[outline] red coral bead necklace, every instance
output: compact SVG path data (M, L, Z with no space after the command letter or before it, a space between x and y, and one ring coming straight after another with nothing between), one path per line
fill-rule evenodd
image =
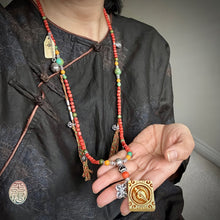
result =
M115 161L106 160L102 159L97 160L90 155L87 149L81 132L79 120L77 116L76 109L73 97L67 77L65 73L66 73L63 67L64 62L62 58L60 57L60 53L57 46L53 35L51 31L46 17L40 2L39 0L36 0L37 5L42 17L49 38L54 45L55 51L55 55L52 59L51 70L54 72L60 72L60 78L65 96L65 100L69 111L70 121L67 125L73 130L77 140L79 151L81 154L81 159L85 162L85 157L93 164L116 165L120 168L121 167L120 171L124 179L129 179L129 174L122 164L131 159L132 153L129 147L126 143L124 137L123 124L122 120L121 101L121 78L120 80L121 71L119 67L115 36L107 13L105 9L103 9L104 15L108 26L112 41L113 52L114 56L114 65L115 67L114 72L116 76L117 94L117 122L119 130L120 141L122 146L127 152L126 158L124 160L118 159ZM88 176L87 179L91 179Z

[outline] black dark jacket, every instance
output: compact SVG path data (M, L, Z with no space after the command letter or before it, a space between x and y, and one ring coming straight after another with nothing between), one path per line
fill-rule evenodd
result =
M76 141L72 131L66 125L69 121L68 112L58 74L52 75L49 69L50 59L44 59L43 44L46 34L40 14L32 2L25 0L13 2L7 9L0 8L0 55L1 59L0 70L0 171L14 150L15 153L0 178L0 219L116 219L120 219L120 199L101 209L96 206L96 196L92 192L91 186L96 177L96 171L98 167L89 165L94 172L91 181L85 182L82 176L82 167L78 155ZM120 16L112 16L112 24L116 37L116 41L122 45L118 48L119 60L119 65L122 70L122 107L125 137L128 144L132 141L134 137L150 124L160 123L167 124L174 122L173 111L173 99L170 68L169 63L169 47L167 43L154 28L140 22ZM66 70L74 98L83 136L89 151L93 157L107 159L108 157L113 135L112 125L116 123L116 93L112 46L109 33L100 44L62 30L50 21L50 26L62 56L65 61L64 66L69 64ZM183 204L181 189L173 184L172 180L168 180L155 192L157 206L156 213L132 213L125 219L179 219ZM9 200L8 191L11 184L17 180L21 180L26 184L28 192L27 200L21 205L15 205ZM174 181L178 181L185 167L186 161L181 166ZM19 145L18 142L22 134L25 134ZM84 54L92 48L89 54Z

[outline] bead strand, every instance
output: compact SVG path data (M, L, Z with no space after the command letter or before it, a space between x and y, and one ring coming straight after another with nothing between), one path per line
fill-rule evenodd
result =
M53 41L55 45L55 59L52 59L52 65L54 71L59 70L60 72L60 77L63 88L65 94L66 104L70 114L71 124L70 128L74 126L75 130L75 134L77 135L81 149L86 157L91 163L96 164L115 165L115 162L107 160L105 162L103 159L97 160L95 159L89 154L84 141L80 127L79 121L77 116L76 109L69 83L63 67L64 61L61 57L53 35L51 31L46 17L43 11L40 1L36 0L37 4L43 20L44 24L49 36ZM110 32L113 45L114 62L115 68L116 79L117 89L117 115L119 128L120 138L121 143L123 147L127 152L126 159L122 161L125 162L131 158L132 154L129 148L124 139L124 135L122 119L121 108L121 81L120 77L121 71L119 67L118 60L118 56L116 46L115 36L113 31L111 25L108 15L105 9L103 9L107 24ZM123 175L127 178L127 172Z
M51 38L55 44L56 46L56 42L50 29L47 19L47 17L46 17L41 5L40 1L38 0L36 2L42 17L45 27L49 35L50 33L51 37Z
M114 66L115 64L115 69L117 88L117 102L118 120L119 127L120 139L121 143L123 147L127 152L131 152L130 149L126 143L124 139L124 134L122 118L121 109L121 81L120 77L121 73L121 69L119 68L118 57L116 46L116 44L114 32L111 25L108 15L105 9L104 10L104 15L106 19L109 30L111 35L113 46L113 52L115 61Z

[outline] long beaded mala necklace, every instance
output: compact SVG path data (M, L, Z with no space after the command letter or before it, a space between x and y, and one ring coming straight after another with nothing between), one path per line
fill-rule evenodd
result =
M130 211L154 211L155 209L154 196L152 192L153 190L151 181L141 181L130 180L128 171L124 164L132 158L132 153L129 147L126 143L124 137L124 136L121 107L121 78L120 80L121 71L119 67L115 36L107 13L105 9L103 9L104 15L111 35L114 58L114 62L115 68L114 72L116 76L117 94L117 124L116 129L119 129L119 135L121 144L127 153L126 158L122 160L119 158L114 161L101 159L97 160L92 157L89 153L86 147L82 134L79 121L77 115L73 97L67 77L63 66L64 60L60 57L60 53L57 46L53 35L51 31L46 17L40 2L40 0L36 0L37 5L42 17L45 27L47 31L47 35L46 39L49 41L52 48L52 58L51 71L60 73L60 80L64 91L66 104L69 112L70 121L68 125L74 132L77 141L79 154L81 161L83 164L84 174L85 180L89 180L91 171L88 167L87 163L87 159L93 164L101 165L103 164L107 166L111 165L113 166L117 166L119 171L122 175L123 179L125 180L123 184L116 184L117 197L118 199L125 198L127 195L129 198L129 207Z

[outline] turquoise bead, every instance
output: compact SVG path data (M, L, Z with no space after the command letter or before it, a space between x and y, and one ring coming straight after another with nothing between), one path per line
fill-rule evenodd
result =
M128 152L127 155L132 156L132 152Z
M121 73L120 67L119 69L118 66L115 70L115 74L118 75L122 74Z
M61 58L57 58L56 61L56 63L60 65L61 67L64 63L64 60Z

